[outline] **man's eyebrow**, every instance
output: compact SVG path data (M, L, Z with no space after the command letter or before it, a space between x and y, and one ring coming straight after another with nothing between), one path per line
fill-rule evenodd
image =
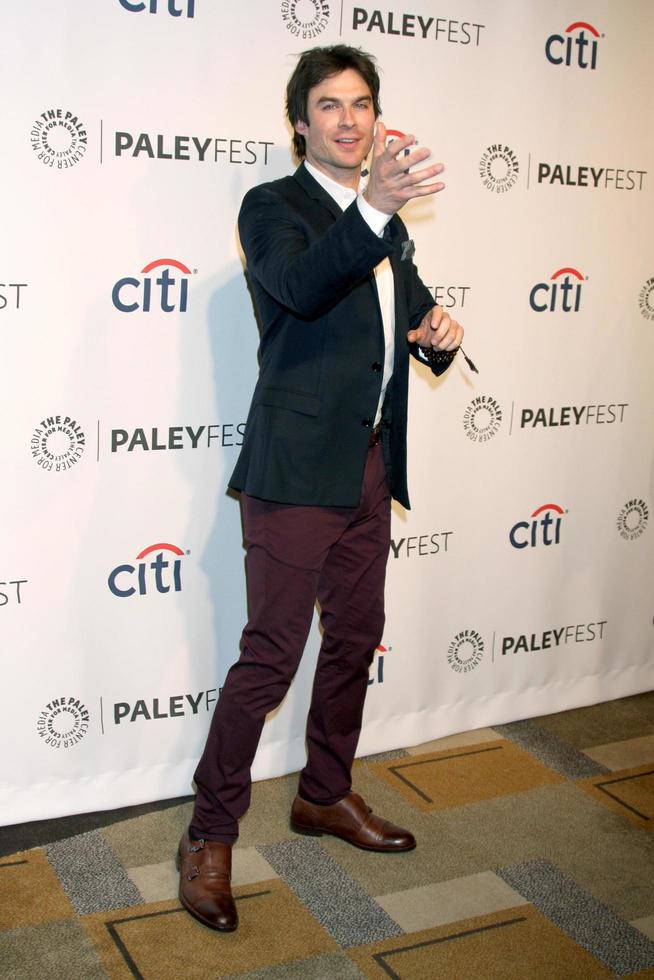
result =
M318 99L317 104L326 103L341 103L343 100L337 97L323 96ZM372 102L372 96L368 95L361 95L351 100L353 103L366 101L367 102Z

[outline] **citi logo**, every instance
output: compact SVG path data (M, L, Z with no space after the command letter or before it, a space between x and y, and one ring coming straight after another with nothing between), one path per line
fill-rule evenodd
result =
M600 35L596 28L586 22L579 21L571 24L566 28L564 35L554 34L548 37L545 46L545 54L550 63L556 65L574 66L584 69L595 70L597 65L598 39Z
M384 663L385 655L393 649L390 646L387 648L380 644L376 649L374 653L374 662L370 668L370 673L368 681L368 686L376 683L380 684L384 682Z
M566 512L559 505L549 503L541 506L532 513L529 521L520 521L513 526L509 533L509 541L514 548L519 549L530 547L534 548L540 545L549 546L560 543L560 539L562 518Z
M182 591L181 572L181 558L186 554L179 547L166 543L157 543L146 548L136 556L137 565L129 564L122 564L113 569L108 578L108 585L111 592L119 598L130 597L136 594L143 596L153 589L159 593L178 592ZM176 557L171 561L164 558L164 552L169 552ZM145 562L146 557L156 552L154 560Z
M166 0L159 5L157 0L148 0L148 2L135 2L135 0L119 0L120 5L127 11L139 13L147 10L151 14L155 14L163 9L167 9L168 14L174 17L178 17L185 16L192 19L194 15L195 0L179 0L179 9L178 9L176 0Z
M573 267L563 267L552 274L549 282L537 283L532 289L529 296L530 307L536 312L578 312L580 308L582 284L588 279Z
M112 303L120 312L129 313L140 310L144 313L150 312L153 307L167 313L177 311L181 313L187 312L188 304L188 276L194 273L183 263L174 259L165 258L155 260L147 264L140 272L146 278L125 277L117 281L112 290ZM162 269L161 274L154 278L149 275L156 269ZM171 275L171 268L179 270L182 276Z

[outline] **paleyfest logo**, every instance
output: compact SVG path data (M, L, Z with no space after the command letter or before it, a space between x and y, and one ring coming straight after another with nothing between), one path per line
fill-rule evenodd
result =
M500 194L506 192L512 188L517 181L519 173L519 162L513 150L505 144L497 143L486 147L480 160L479 167L479 173L484 186L492 192Z
M321 33L328 24L330 12L330 4L325 0L282 0L281 7L281 13L282 19L287 29L293 36L303 40L312 39Z
M60 170L68 169L78 163L83 157L88 147L87 133L79 117L69 110L57 108L44 110L35 121L31 130L30 137L32 148L37 154L37 159L46 166Z

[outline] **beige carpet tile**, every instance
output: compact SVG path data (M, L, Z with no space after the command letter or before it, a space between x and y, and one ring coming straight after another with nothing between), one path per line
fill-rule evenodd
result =
M0 932L0 976L9 980L86 980L110 980L110 975L105 969L87 934L77 920L64 920L31 927L13 929Z
M585 750L589 747L654 734L654 692L647 692L638 695L545 716L532 719L540 725L576 747Z
M498 734L491 728L482 728L448 736L419 744L408 748L407 751L411 756L418 755L485 743L498 740Z
M654 832L654 765L650 764L612 772L612 774L581 781L577 785L612 810L642 829L650 833Z
M179 875L174 860L166 862L127 869L128 874L140 892L145 902L151 903L176 898L178 894ZM233 849L232 882L233 886L250 884L278 877L276 873L260 853L254 847L244 848L238 846Z
M612 770L628 769L640 766L649 766L654 769L654 734L585 748L584 753L591 758Z
M145 903L153 903L176 898L178 893L179 875L173 860L165 862L126 869L128 875L139 891Z
M644 917L632 921L631 925L638 929L654 941L654 914L649 916Z
M525 904L526 900L491 871L461 878L430 884L376 897L376 902L408 933L413 932Z
M352 950L348 953L368 979L425 980L429 978L443 978L449 980L539 980L598 980L615 976L588 952L577 945L531 906L521 906L465 920Z
M0 929L10 929L70 918L75 914L72 906L62 887L56 874L41 849L34 849L0 858Z
M151 864L157 864L174 859L181 836L188 826L192 810L192 803L186 803L109 825L101 831L117 858L126 869Z
M283 963L276 966L231 975L223 980L365 980L364 975L345 953L321 955L308 959Z
M539 858L545 858L573 878L585 889L629 920L654 913L654 840L572 784L548 787L429 814L414 811L414 819L403 822L416 833L418 846L414 851L396 855L368 854L334 838L323 836L320 843L354 879L372 895L385 894L435 882L440 882Z
M564 779L506 740L499 740L474 746L462 747L415 757L409 761L397 760L373 765L373 771L404 795L416 808L433 812L482 800L522 792L546 785L561 783Z
M240 920L239 929L232 933L221 933L208 929L196 921L175 900L81 918L111 980L132 980L136 975L151 980L210 980L325 953L339 952L337 945L285 885L279 879L234 889Z

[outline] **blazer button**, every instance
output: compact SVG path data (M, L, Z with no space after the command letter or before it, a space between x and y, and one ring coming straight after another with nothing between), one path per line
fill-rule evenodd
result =
M371 367L373 372L374 372L378 373L382 371L383 367L383 365L379 362L374 362Z
M369 418L365 419L363 419L361 425L367 428L371 428L373 424L373 420Z

